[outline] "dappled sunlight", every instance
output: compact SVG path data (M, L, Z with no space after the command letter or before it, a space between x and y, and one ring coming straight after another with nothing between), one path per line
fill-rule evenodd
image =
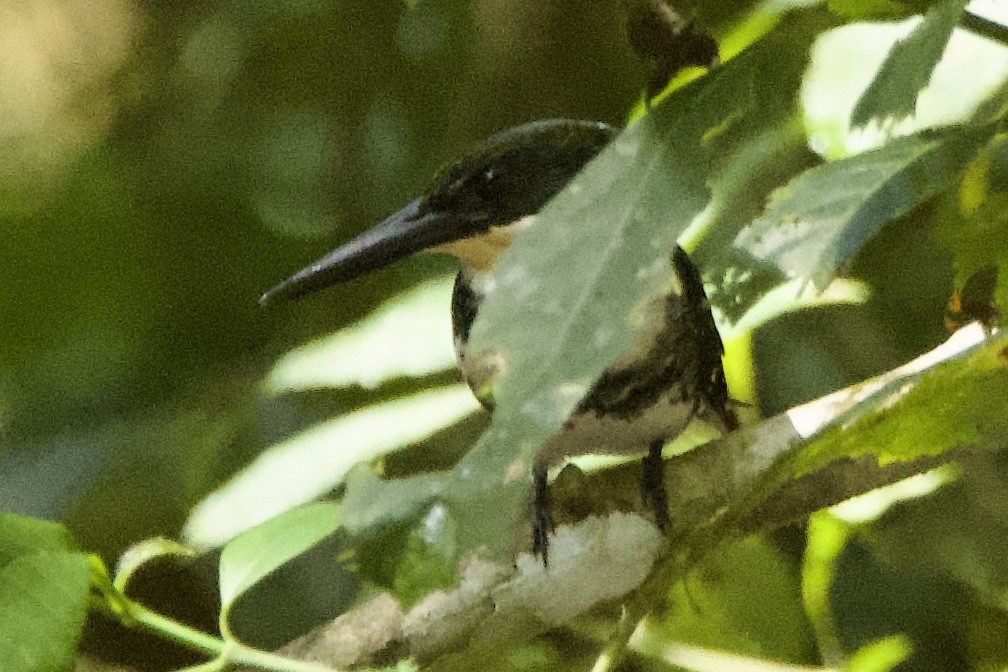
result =
M1008 78L1008 48L961 29L954 31L941 60L935 68L929 84L920 92L914 116L881 126L875 122L862 129L850 129L849 124L852 111L865 88L871 83L891 47L897 40L905 38L921 21L916 17L902 22L854 23L826 32L816 42L811 53L811 62L800 91L811 148L828 159L837 159L880 146L892 135L906 135L927 128L962 122ZM970 77L963 78L962 72L970 72Z

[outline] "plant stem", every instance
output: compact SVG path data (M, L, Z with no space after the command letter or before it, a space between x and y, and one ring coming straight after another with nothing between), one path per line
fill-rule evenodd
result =
M629 641L641 620L641 616L633 606L628 605L623 608L616 630L603 650L596 660L592 668L592 672L610 672L615 669L625 653Z
M137 624L164 637L171 639L188 647L214 657L221 657L225 650L225 641L150 610L132 600L128 600L128 616Z
M962 16L961 25L964 29L1002 44L1008 46L1008 27L990 19L980 16L969 11L964 11Z
M163 637L167 638L218 659L192 669L202 670L225 669L233 665L244 665L277 672L333 672L333 668L329 668L312 663L296 660L277 654L248 647L235 640L223 640L152 611L135 602L128 600L128 615L132 622Z

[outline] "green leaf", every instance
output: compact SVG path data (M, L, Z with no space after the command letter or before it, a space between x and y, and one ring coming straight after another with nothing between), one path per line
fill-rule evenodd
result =
M341 483L353 465L402 449L432 434L480 408L466 385L457 384L362 408L319 425L267 449L251 464L194 508L182 532L185 542L198 546L218 546L238 533L293 507L310 501L329 492Z
M385 381L404 376L419 377L454 367L457 359L450 339L451 327L449 309L454 278L439 278L418 285L380 306L363 320L333 334L291 351L278 361L265 382L267 391L275 394L310 389L356 385L372 389Z
M888 143L892 138L931 129L976 122L998 116L995 112L1008 71L1008 53L1002 45L965 30L955 30L944 56L932 73L928 86L918 93L914 117L852 129L851 118L857 101L866 90L894 44L909 33L912 27L906 22L873 22L849 23L821 35L817 41L802 86L801 100L804 113L803 125L809 147L827 159L845 158Z
M851 535L851 526L831 514L829 510L820 510L809 517L806 530L806 545L803 557L801 584L805 610L809 622L815 633L818 647L824 659L838 658L842 653L829 599L829 589L834 577L837 558Z
M88 600L91 565L87 555L79 553L53 552L39 552L15 558L0 570L0 660L5 672L53 672L70 669L84 622Z
M966 5L969 0L947 0L930 8L921 22L908 37L894 44L871 84L860 97L852 113L851 125L855 127L865 126L874 119L900 119L914 114L918 94L927 84Z
M76 547L70 535L62 525L53 522L11 513L0 513L0 568L19 556L42 552L59 551L75 551Z
M994 131L989 127L951 129L939 132L926 132L898 139L881 148L810 169L774 193L764 215L739 234L734 243L757 257L775 263L788 277L807 278L823 289L840 266L852 259L883 226L954 183L965 166Z
M225 623L229 610L240 596L284 563L303 553L337 530L341 523L339 504L322 502L299 507L245 532L233 540L222 550L220 562L220 591L222 603L221 622Z
M1008 434L1008 415L1004 414L1001 400L1008 395L1007 339L1003 336L980 343L936 365L934 361L957 348L959 342L984 332L977 326L972 331L962 330L942 346L886 375L884 383L874 380L865 381L851 397L857 404L805 446L792 465L791 477L807 474L833 461L873 456L882 464L940 454L954 448L984 450L1001 449ZM883 414L887 422L877 422Z

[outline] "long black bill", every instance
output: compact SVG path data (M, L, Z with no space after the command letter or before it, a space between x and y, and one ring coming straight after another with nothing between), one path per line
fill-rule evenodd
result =
M292 299L355 278L393 263L418 251L450 241L464 235L448 216L421 209L421 199L416 199L388 218L285 280L262 295L259 300L261 306L279 299Z

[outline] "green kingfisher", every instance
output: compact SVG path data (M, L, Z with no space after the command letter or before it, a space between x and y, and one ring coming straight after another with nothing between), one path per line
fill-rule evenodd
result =
M614 138L618 130L602 123L566 120L547 120L527 124L495 134L479 147L439 173L429 191L383 221L275 286L260 298L261 305L282 298L294 298L369 273L423 249L455 255L463 264L455 282L451 306L455 347L462 375L484 405L492 411L492 401L486 397L488 367L465 357L470 328L484 298L480 293L483 278L515 235L514 224L535 214ZM728 432L738 425L728 394L722 364L723 346L697 269L680 246L669 252L675 287L655 307L658 326L633 354L609 366L577 406L561 430L538 450L533 464L532 548L546 563L552 524L548 501L548 470L570 456L582 454L643 454L642 494L663 531L669 522L663 476L661 448L697 416Z

